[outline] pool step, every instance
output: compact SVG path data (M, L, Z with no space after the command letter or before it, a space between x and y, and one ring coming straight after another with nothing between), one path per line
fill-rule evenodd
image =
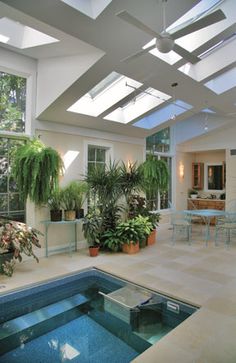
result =
M81 314L76 308L88 302L89 300L81 294L76 294L76 295L58 302L54 303L24 315L0 324L0 354L4 354L8 351L13 349L55 328L64 324L68 321L73 319ZM65 313L67 313L65 319L64 317Z

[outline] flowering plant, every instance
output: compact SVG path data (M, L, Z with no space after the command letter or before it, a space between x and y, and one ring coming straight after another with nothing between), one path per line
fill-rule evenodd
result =
M15 258L20 262L22 261L22 253L28 256L32 256L39 262L38 257L34 254L33 247L35 246L39 248L41 247L38 236L43 234L41 232L35 229L30 227L23 223L15 221L6 220L0 219L0 253L12 252L12 257L9 261L2 263L1 267L4 274L11 276L15 265Z

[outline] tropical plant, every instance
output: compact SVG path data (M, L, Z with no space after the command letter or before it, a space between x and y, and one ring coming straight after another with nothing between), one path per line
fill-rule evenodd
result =
M140 241L146 240L146 239L152 230L153 228L152 223L150 221L148 216L146 217L140 215L135 218L135 219L139 226L140 230Z
M81 209L86 198L88 187L87 183L85 181L75 180L69 183L68 187L73 195L74 195L74 199L75 209L77 210Z
M116 226L117 235L120 239L120 241L123 245L123 243L130 244L137 244L139 241L143 236L143 232L141 227L142 227L139 222L136 218L132 218L134 219L128 219L127 221L121 222Z
M49 198L47 203L50 209L55 211L56 210L60 210L62 206L62 191L59 187L55 189L54 189L51 194Z
M86 238L89 245L90 246L99 246L100 243L101 233L102 219L99 212L95 210L91 211L84 217L82 226L82 230L84 233L85 238Z
M13 166L12 169L12 173L24 201L29 197L34 202L39 205L47 203L53 190L57 188L59 183L58 181L59 175L63 168L63 162L58 152L50 147L46 147L39 139L35 138L27 141L24 145L19 147L12 155Z
M119 235L119 233L116 229L114 230L108 230L102 235L103 243L103 247L115 252L119 251L121 248L122 243Z
M12 275L15 264L15 258L20 262L22 261L22 254L29 256L33 256L38 263L39 261L33 250L33 246L40 248L39 237L42 233L34 228L32 228L23 223L15 221L7 220L0 220L0 245L1 253L12 252L13 254L12 258L9 262L5 262L2 266L3 273L9 276Z
M72 184L68 184L66 187L62 188L61 192L62 204L63 208L66 210L75 210L75 196L73 186L70 185Z
M155 213L149 212L148 214L148 218L152 225L152 230L154 230L158 225L159 220L160 222L160 215L159 213Z
M122 191L126 199L127 204L129 200L131 196L131 195L139 191L140 191L142 183L142 178L141 169L136 162L132 164L131 163L127 166L122 160L122 163L120 167L120 179Z

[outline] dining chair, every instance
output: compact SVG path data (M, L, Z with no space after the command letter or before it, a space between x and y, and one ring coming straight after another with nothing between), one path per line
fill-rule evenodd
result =
M184 236L188 241L189 245L191 245L192 226L191 219L187 215L180 211L176 211L171 214L171 224L173 229L172 238L172 244L174 245L176 242L177 237Z
M236 213L229 212L225 215L227 216L223 219L222 218L218 218L215 226L215 246L219 245L218 244L218 240L220 230L225 236L225 246L228 247L229 247L231 239L233 232L236 232Z

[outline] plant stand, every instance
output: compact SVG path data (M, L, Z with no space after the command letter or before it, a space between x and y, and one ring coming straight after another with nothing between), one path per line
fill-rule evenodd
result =
M124 243L122 246L122 251L125 253L129 254L133 254L138 253L140 248L139 246L139 242L133 243L131 241L128 245L128 243Z

